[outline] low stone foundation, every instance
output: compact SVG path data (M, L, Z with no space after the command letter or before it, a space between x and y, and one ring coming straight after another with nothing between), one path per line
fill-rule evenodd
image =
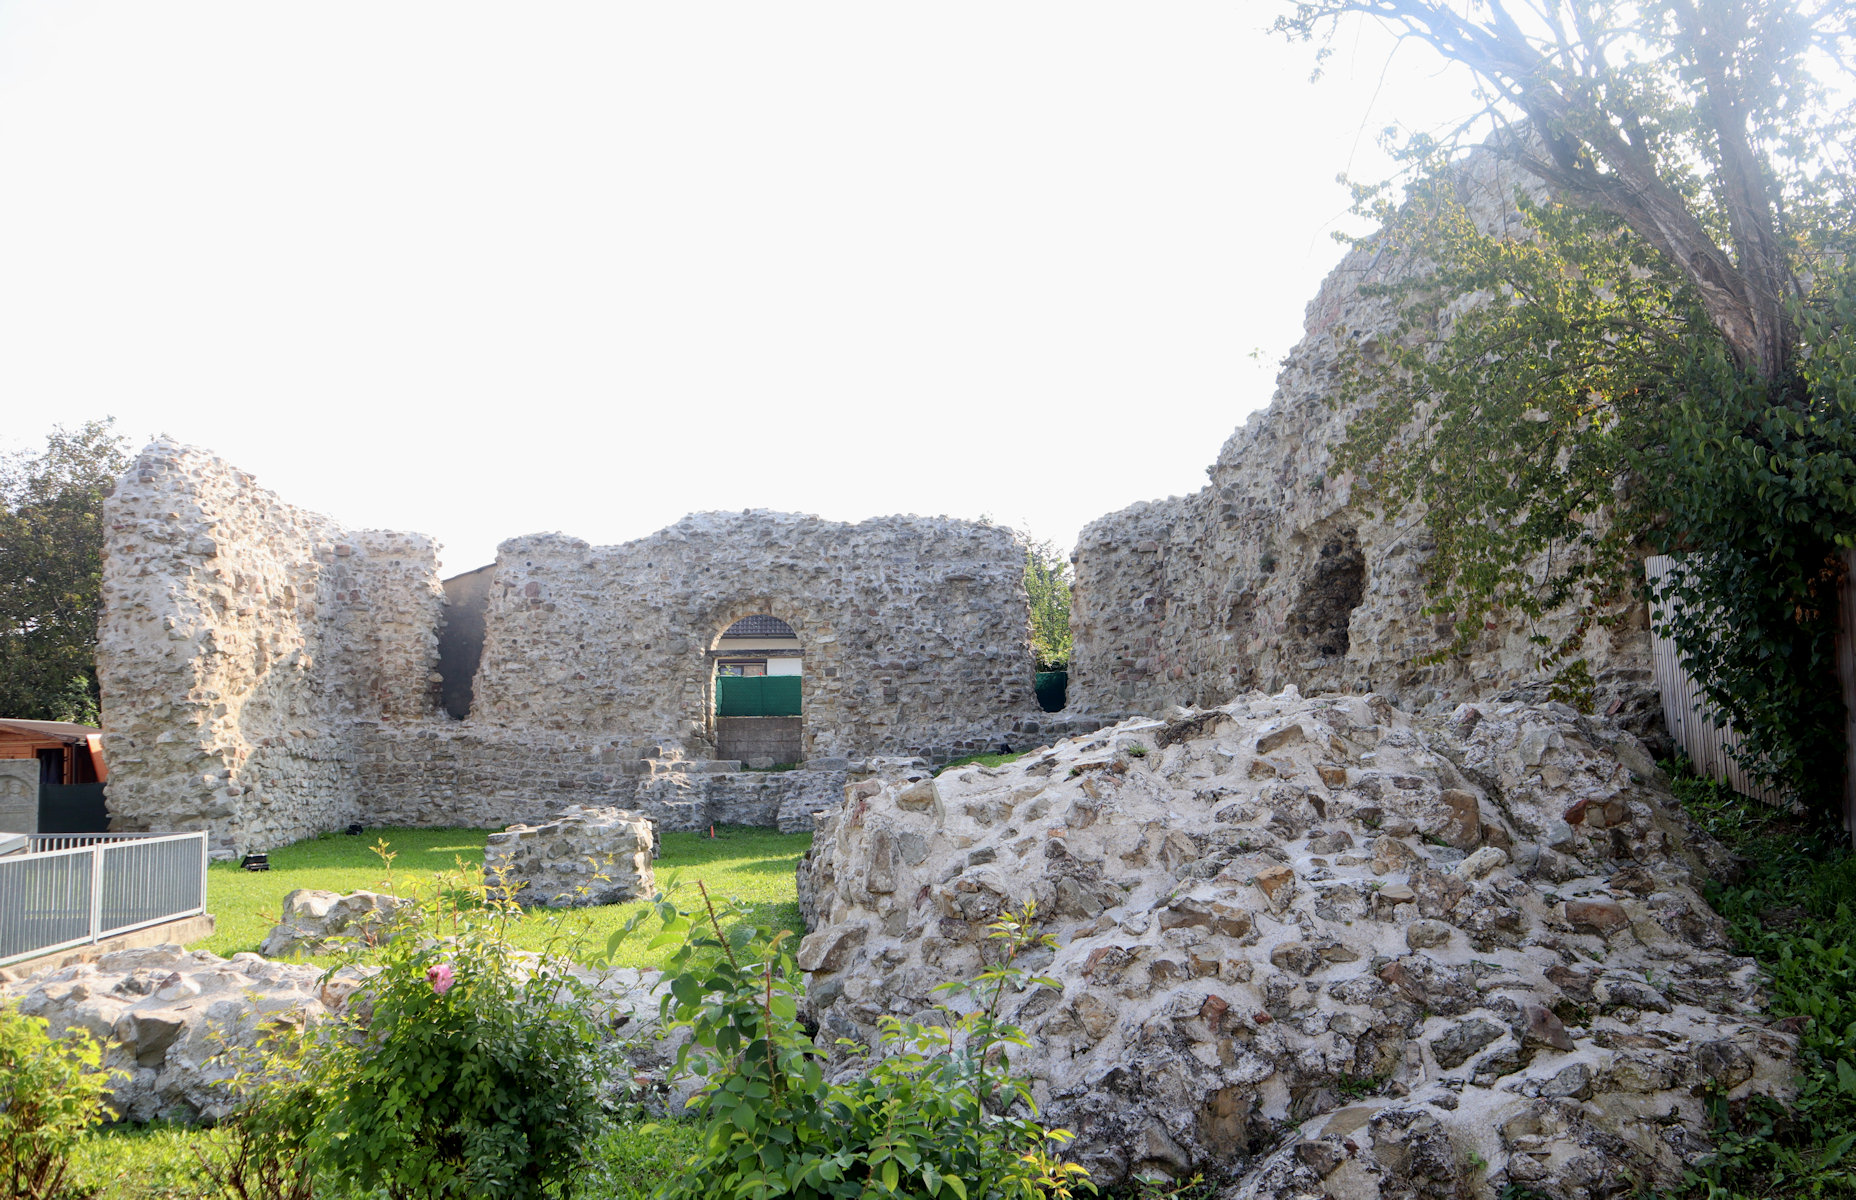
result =
M554 907L574 907L620 903L652 895L657 887L651 865L657 841L650 820L640 812L609 808L575 807L567 809L557 820L533 826L519 824L489 836L485 852L485 875L494 890L507 889L519 903Z
M459 826L485 828L549 821L573 804L641 810L664 831L700 830L712 824L740 824L804 833L812 828L811 814L842 802L844 785L871 772L873 759L814 759L803 768L787 771L743 771L741 761L643 757L652 749L616 739L597 740L432 720L416 725L362 724L358 767L361 813L366 824L393 827ZM1036 713L1020 717L1004 732L958 748L965 754L998 749L1029 750L1102 727L1108 716ZM927 762L944 762L955 755L924 757Z

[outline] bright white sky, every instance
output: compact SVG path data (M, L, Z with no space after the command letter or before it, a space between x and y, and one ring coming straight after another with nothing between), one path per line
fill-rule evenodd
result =
M1270 0L875 2L511 3L0 1L0 448L38 445L49 426L113 413L137 443L160 431L220 453L290 500L355 526L420 530L442 539L447 573L488 562L502 537L554 528L603 544L644 535L693 510L769 507L850 520L894 511L992 517L1068 545L1087 520L1139 500L1197 489L1222 440L1271 394L1276 362L1299 337L1303 307L1341 251L1327 234L1348 222L1338 171L1375 179L1388 171L1373 135L1394 118L1426 129L1467 109L1469 88L1412 47L1385 69L1387 41L1364 30L1311 85L1312 50L1269 37Z

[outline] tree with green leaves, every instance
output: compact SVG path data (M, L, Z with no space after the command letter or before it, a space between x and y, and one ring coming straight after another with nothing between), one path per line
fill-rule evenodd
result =
M1340 400L1362 406L1339 460L1386 513L1421 512L1438 546L1428 565L1434 610L1455 616L1461 650L1496 609L1533 616L1572 605L1591 622L1610 619L1640 581L1640 558L1655 549L1680 556L1681 567L1653 592L1660 620L1719 719L1734 723L1755 772L1826 812L1841 789L1842 717L1832 664L1840 551L1856 545L1856 394L1852 394L1852 119L1831 85L1849 62L1856 19L1847 0L1306 0L1277 23L1285 34L1324 43L1351 20L1375 20L1474 72L1483 105L1461 128L1486 120L1496 131L1483 152L1509 160L1520 229L1485 229L1464 202L1458 138L1412 137L1403 148L1415 167L1404 203L1393 205L1387 188L1357 188L1362 210L1384 222L1378 244L1408 264L1392 293L1402 316L1393 336L1355 341L1345 360ZM1542 653L1549 665L1568 653L1589 624Z
M55 426L39 453L21 452L0 459L0 716L97 723L99 696L94 659L100 607L103 536L101 502L130 462L126 440L113 432L113 418L86 422L74 430Z
M1024 579L1030 606L1032 645L1038 672L1066 671L1072 650L1070 623L1072 576L1068 556L1051 540L1027 542Z

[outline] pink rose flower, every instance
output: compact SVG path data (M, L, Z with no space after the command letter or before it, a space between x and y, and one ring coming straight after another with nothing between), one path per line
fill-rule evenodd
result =
M435 993L440 996L450 989L455 979L455 973L452 967L447 964L439 963L427 969L426 976Z

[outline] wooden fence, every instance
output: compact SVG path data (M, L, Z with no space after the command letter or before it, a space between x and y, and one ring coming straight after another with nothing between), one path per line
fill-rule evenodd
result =
M1730 751L1739 742L1732 726L1718 727L1705 716L1701 690L1683 669L1673 643L1653 632L1653 669L1668 732L1702 774L1725 781L1737 791L1775 805L1785 802L1781 794L1754 785ZM1845 575L1839 590L1839 628L1837 664L1845 711L1846 772L1843 809L1845 826L1856 837L1856 634L1856 585L1856 550L1845 554ZM1654 556L1645 560L1646 577L1653 583L1667 575L1676 563L1670 556Z

